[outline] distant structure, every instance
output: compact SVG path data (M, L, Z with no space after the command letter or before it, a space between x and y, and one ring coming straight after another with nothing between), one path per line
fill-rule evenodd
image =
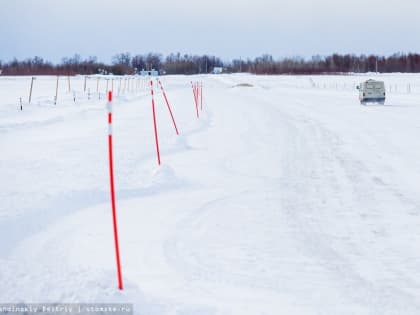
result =
M156 70L153 69L149 71L143 70L140 71L140 75L143 76L148 76L157 77L159 74L160 73Z
M219 74L223 73L223 67L214 67L212 73L215 74Z
M2 69L0 69L0 76L2 73Z

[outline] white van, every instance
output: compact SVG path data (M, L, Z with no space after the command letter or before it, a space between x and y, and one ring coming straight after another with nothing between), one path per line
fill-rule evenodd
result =
M378 81L370 79L366 81L361 83L360 84L357 88L359 91L359 99L361 104L365 105L368 103L378 103L383 105L385 102L385 98L386 94L385 90L385 86L383 81Z

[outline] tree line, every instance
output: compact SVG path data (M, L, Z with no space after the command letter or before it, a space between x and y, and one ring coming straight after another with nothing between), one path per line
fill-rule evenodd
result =
M244 72L256 74L321 74L379 72L383 73L396 72L412 73L420 71L420 55L415 53L397 53L390 56L339 54L333 54L329 56L314 56L308 59L299 57L285 58L275 60L272 55L266 54L256 58L247 60L237 59L227 62L215 56L172 53L165 57L157 53L139 54L121 53L112 57L111 65L98 61L97 57L92 56L84 59L77 54L72 57L63 58L61 63L54 64L38 56L19 61L16 58L8 62L0 62L1 75L72 75L111 74L120 75L137 73L142 70L157 70L162 74L188 74L211 73L215 67L220 67L229 73Z
M411 54L397 53L387 57L374 55L356 55L346 54L342 55L338 54L334 54L326 57L314 56L308 60L299 57L291 58L286 58L279 60L274 60L271 55L264 55L253 60L242 61L237 59L232 61L231 68L232 72L244 71L256 74L323 74L346 73L359 73L374 72L389 73L393 72L412 73L420 72L420 54L410 53Z

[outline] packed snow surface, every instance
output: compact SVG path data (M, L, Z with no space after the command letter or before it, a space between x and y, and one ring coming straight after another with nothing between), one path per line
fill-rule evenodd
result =
M84 89L84 77L60 78L57 101L55 106L56 77L38 77L34 82L32 100L27 104L31 77L0 77L0 302L112 302L133 303L135 314L222 315L291 314L420 314L420 75L261 76L241 75L163 76L162 80L180 132L176 135L161 90L154 88L162 165L157 165L154 139L150 88L146 79L132 80L131 85L124 79L89 78ZM114 163L118 221L124 290L118 291L109 187L107 117L105 95L106 85L114 90L113 118ZM386 105L359 105L356 84L370 78L385 80L387 94ZM197 120L191 81L203 82L203 107Z

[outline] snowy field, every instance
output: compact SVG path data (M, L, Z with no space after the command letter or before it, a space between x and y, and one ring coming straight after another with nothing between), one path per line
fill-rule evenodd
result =
M135 314L201 315L358 314L420 314L420 75L308 76L256 76L241 74L237 75L179 76L161 77L181 134L176 136L160 91L155 91L162 165L158 167L155 153L150 92L142 82L125 90L114 81L114 161L118 219L124 290L119 292L117 285L109 188L107 144L107 118L104 80L89 79L84 92L84 77L72 77L70 91L66 77L60 79L57 102L54 106L56 77L38 77L34 82L32 102L28 104L30 77L0 77L0 302L126 302L134 304ZM355 85L369 78L382 78L387 85L386 105L360 105ZM190 80L204 82L203 108L197 120ZM23 112L20 108L19 97L23 100Z

